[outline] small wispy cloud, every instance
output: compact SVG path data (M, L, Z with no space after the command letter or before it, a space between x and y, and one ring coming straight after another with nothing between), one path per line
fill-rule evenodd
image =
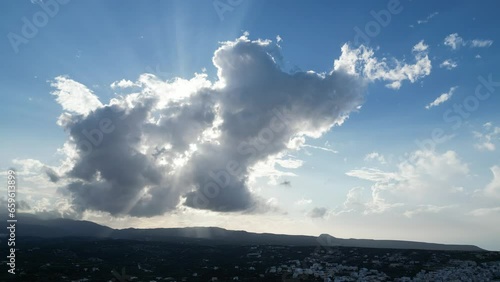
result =
M364 159L366 161L370 161L375 160L381 163L381 164L385 164L386 162L385 157L377 152L374 152L367 154Z
M453 33L445 37L444 42L445 45L450 47L454 50L458 49L463 46L467 46L471 48L482 48L489 47L493 44L493 40L479 39L474 39L470 41L467 41L458 35L458 33Z
M123 88L128 88L136 86L139 86L134 82L129 80L123 79L122 80L113 82L110 86L112 89Z
M493 41L491 40L486 40L474 39L476 40L472 40L470 44L471 47L490 47L493 43Z
M474 131L473 133L475 138L477 142L474 146L476 149L484 151L495 151L496 147L495 143L500 140L500 127L495 126L490 122L486 122L488 123L483 124L483 132Z
M481 208L473 210L467 214L469 214L475 216L484 216L492 214L499 213L500 215L500 207L495 207L493 208Z
M434 12L430 14L426 17L426 18L422 20L418 20L417 23L418 24L424 24L429 22L429 20L430 20L439 14L439 12Z
M425 44L423 40L420 41L420 42L415 45L412 49L413 52L422 52L427 51L428 47L429 46Z
M303 145L302 146L302 147L306 147L316 149L325 151L337 154L339 152L337 151L329 148L317 146L305 144Z
M297 201L296 200L295 204L301 206L308 205L312 203L312 200L310 199L301 199Z
M404 214L406 217L411 218L416 215L420 214L429 213L440 213L441 211L456 207L453 205L444 206L428 205L419 205L416 209L410 210L405 211Z
M446 37L445 36L444 43L445 45L450 47L454 50L455 50L465 45L463 38L458 35L458 33L454 33L452 34L451 34Z
M442 68L445 68L449 70L456 68L458 65L459 64L455 61L450 59L448 59L444 61L439 65L441 69Z
M455 91L458 87L459 86L453 86L455 87L451 87L449 91L440 95L440 96L436 98L433 102L429 104L424 108L429 109L431 109L429 108L437 106L445 102L450 99Z

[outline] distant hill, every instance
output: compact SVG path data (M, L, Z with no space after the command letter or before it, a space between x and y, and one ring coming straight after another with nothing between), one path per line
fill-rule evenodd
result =
M485 251L479 247L471 245L454 245L407 241L392 240L346 239L337 238L324 233L318 237L299 235L289 235L262 233L254 233L243 231L233 231L215 227L158 228L154 229L137 229L133 228L123 229L114 229L91 222L67 219L41 219L35 216L27 214L18 214L18 223L16 227L16 233L17 237L24 236L47 238L76 237L86 237L143 240L182 243L217 244L252 245L273 245L306 246L335 246L369 248L436 250L465 251Z

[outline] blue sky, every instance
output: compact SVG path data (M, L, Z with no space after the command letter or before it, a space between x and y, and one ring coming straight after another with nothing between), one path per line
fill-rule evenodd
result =
M44 10L39 1L2 1L0 27L5 39L0 42L1 61L6 67L0 69L3 119L0 155L3 170L13 166L25 177L20 179L19 196L29 204L28 212L63 214L111 224L116 227L210 225L264 232L307 234L329 233L341 237L406 239L450 243L466 243L499 250L500 182L499 142L500 138L499 96L500 60L497 10L500 5L494 1L474 2L390 1L311 2L249 1L179 1L58 1L42 1L57 6L57 11L30 36L23 35L24 18L32 24ZM220 65L237 57L239 44L260 50L267 51L283 74L312 72L327 81L332 73L345 73L359 80L359 98L350 102L333 99L348 117L341 125L332 126L341 117L314 115L302 118L325 118L329 123L315 133L303 133L313 129L305 127L286 136L299 145L276 150L248 167L241 185L266 206L265 212L248 207L230 211L199 208L179 203L174 207L147 216L122 213L88 203L84 206L78 201L79 193L69 188L73 183L103 184L102 179L80 179L70 172L85 160L75 151L60 149L75 142L72 125L58 125L62 112L71 112L75 123L87 121L114 98L122 102L133 93L143 93L183 88L174 82L177 77L201 94L201 83L217 93L218 69L213 60L215 51L226 46L230 51L220 54ZM225 109L236 110L233 99L251 99L253 105L266 100L266 95L249 91L251 96L227 96ZM93 94L100 102L88 107L91 114L71 108L68 103L82 105L93 100ZM287 89L285 85L267 83L249 89ZM60 181L50 182L46 173L49 168L60 177ZM418 146L432 139L433 133L439 135L440 142L432 141L435 146ZM238 77L238 89L255 81ZM486 99L477 99L476 89L480 84L480 93L489 94ZM26 38L24 43L15 42L13 33ZM245 75L264 71L249 67ZM132 86L111 86L125 80ZM456 110L461 104L464 111L462 117ZM369 40L359 39L360 29ZM351 71L353 55L357 67ZM196 73L201 74L198 80L191 80ZM266 45L257 39L273 41ZM351 84L342 82L335 89ZM116 103L119 107L137 107ZM488 89L484 80L492 82Z

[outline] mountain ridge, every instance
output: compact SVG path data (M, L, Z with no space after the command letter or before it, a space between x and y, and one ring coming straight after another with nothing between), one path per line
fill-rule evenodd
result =
M16 226L16 236L50 238L73 237L87 237L117 239L123 239L176 242L220 245L221 244L256 245L279 245L341 247L400 249L434 250L447 251L486 251L474 245L444 244L413 241L394 240L357 239L351 238L347 239L337 238L328 234L322 234L318 236L247 232L243 230L229 230L218 227L185 227L163 228L132 228L115 229L89 221L60 218L42 219L32 215L18 214L18 222Z

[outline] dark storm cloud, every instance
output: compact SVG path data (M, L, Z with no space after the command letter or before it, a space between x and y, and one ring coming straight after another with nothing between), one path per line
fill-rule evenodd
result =
M95 108L87 114L67 115L59 121L70 134L68 143L76 149L74 156L69 157L72 165L63 177L69 182L66 189L73 199L74 206L78 211L90 210L105 211L113 215L154 216L175 209L180 203L194 208L225 212L262 212L270 208L249 189L248 181L252 166L287 150L289 141L299 136L319 137L333 126L342 123L348 114L357 109L363 100L364 83L359 77L337 70L327 74L308 72L287 73L280 68L272 54L279 54L279 48L270 41L250 41L244 36L234 41L225 43L214 53L213 62L218 71L218 82L213 84L202 77L188 81L189 91L180 86L175 91L175 82L162 81L150 74L142 75L136 84L144 89L139 93L131 94L113 101L108 105ZM46 173L55 180L56 173Z

